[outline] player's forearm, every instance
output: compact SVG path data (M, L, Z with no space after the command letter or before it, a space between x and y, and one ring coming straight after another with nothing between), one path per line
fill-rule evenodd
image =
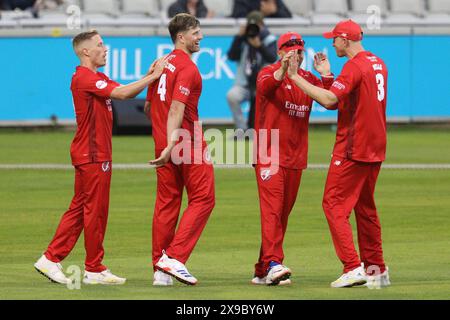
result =
M279 88L285 75L285 73L281 68L277 70L272 74L267 74L261 75L258 81L257 85L259 89L258 89L261 94L265 96L271 95L277 88Z
M158 79L154 74L150 74L137 81L133 82L129 84L117 87L113 90L111 94L111 98L121 100L129 99L135 97L153 82Z
M286 69L285 71L284 69L280 67L277 71L274 72L274 76L275 80L280 81L282 81L284 78L286 73Z
M291 78L298 87L303 90L306 94L326 108L329 109L333 109L335 105L338 101L337 97L330 91L313 85L299 75L295 75L291 77Z
M179 138L177 131L181 126L183 121L184 115L185 104L177 101L173 101L170 108L168 115L167 126L167 143L170 150L174 147Z

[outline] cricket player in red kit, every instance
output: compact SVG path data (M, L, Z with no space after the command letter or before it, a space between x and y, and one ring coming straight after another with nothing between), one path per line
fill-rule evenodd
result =
M349 59L329 90L316 87L294 72L295 56L291 60L293 67L288 72L290 79L307 94L327 108L332 109L338 108L338 121L336 139L323 197L323 207L330 229L336 252L344 266L343 275L330 285L336 288L367 284L371 286L390 286L388 271L383 258L381 228L375 204L374 195L375 187L381 164L385 160L386 144L386 125L387 67L381 59L363 48L361 43L363 32L360 26L350 19L337 24L333 31L324 33L325 38L334 38L333 45L339 58L345 56ZM353 208L356 216L359 249L360 257L355 249L349 217Z
M315 56L314 68L321 74L321 81L311 73L300 68L304 55L304 42L298 33L289 32L282 35L278 41L278 53L281 58L277 63L267 66L259 72L257 80L255 126L258 147L257 162L255 168L260 202L262 241L258 263L255 266L255 276L252 281L253 284L282 285L290 283L291 270L283 265L284 254L282 246L288 222L288 218L297 197L303 169L307 168L308 136L308 126L313 100L294 84L286 75L291 57L298 53L301 58L295 66L296 72L312 84L329 89L335 77L330 73L330 65L325 55L320 53ZM273 131L278 131L278 140L271 135Z
M105 65L107 50L100 35L95 31L79 33L73 40L73 49L81 61L72 78L71 88L77 123L77 130L71 146L71 153L72 163L75 169L75 193L69 208L62 217L53 239L45 252L35 264L36 270L54 282L66 284L71 281L65 277L60 263L71 251L75 245L83 230L86 254L85 269L83 284L123 284L127 280L111 273L102 262L104 254L103 244L108 216L110 185L112 168L112 124L113 120L111 99L124 99L133 98L151 83L158 79L165 65L165 61L161 59L153 64L148 74L140 80L123 86L111 80L97 69Z
M207 222L215 203L213 166L203 157L208 155L207 147L201 128L195 125L198 121L198 103L202 88L202 80L198 68L191 59L192 54L200 50L199 44L203 37L197 19L189 14L182 13L176 15L169 24L169 31L176 48L167 57L168 64L158 82L148 88L146 111L151 110L152 130L155 143L155 159L149 163L156 166L157 178L157 196L154 210L152 234L152 257L154 269L154 285L173 285L172 277L188 285L196 285L197 279L189 273L185 265L191 254ZM187 189L188 204L177 227L184 187ZM182 147L181 154L177 151Z

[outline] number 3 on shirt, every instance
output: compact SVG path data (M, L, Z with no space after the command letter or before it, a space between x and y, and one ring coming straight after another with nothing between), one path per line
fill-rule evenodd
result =
M377 93L377 97L380 102L384 100L385 96L384 83L385 83L383 75L381 73L377 73L376 76L376 80L378 88Z
M157 90L157 94L159 94L160 95L160 99L161 101L165 101L166 89L166 74L162 74L159 81Z

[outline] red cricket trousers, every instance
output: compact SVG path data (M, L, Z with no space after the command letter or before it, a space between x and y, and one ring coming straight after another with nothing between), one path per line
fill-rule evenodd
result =
M258 188L261 218L261 228L262 242L258 261L255 265L255 276L262 278L266 276L270 261L282 263L284 259L283 242L287 227L289 215L295 203L301 179L302 170L291 169L280 167L276 173L272 175L265 166L257 165L255 167Z
M362 261L366 269L375 266L380 267L380 272L384 272L385 268L382 249L381 228L376 208L374 197L375 186L382 162L371 163L359 162L339 157L333 156L330 165L323 198L323 207L329 226L337 255L343 264L345 273L360 266ZM352 228L349 219L352 209L355 211L360 259L358 255L353 240Z
M152 237L152 261L154 266L162 255L163 249L169 257L176 259L184 264L188 259L201 235L215 204L214 177L213 166L207 163L195 164L183 164L176 165L169 161L165 166L157 168L157 194L153 218ZM188 204L176 229L177 223L179 218L184 186L186 188L188 200Z
M109 205L109 201L111 174L111 162L104 162L102 163L91 163L75 166L75 193L69 208L63 215L54 237L47 249L45 256L50 260L54 262L60 262L69 254L74 247L80 235L82 230L84 230L84 242L86 253L85 270L91 272L102 272L107 268L101 263L104 255L103 242L106 229Z

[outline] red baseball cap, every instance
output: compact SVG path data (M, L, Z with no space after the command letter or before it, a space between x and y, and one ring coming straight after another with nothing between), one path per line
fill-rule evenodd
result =
M359 41L362 40L363 34L363 32L359 24L358 24L352 20L346 20L339 22L331 32L322 33L324 37L329 39L331 38L340 37L355 41Z
M279 50L287 51L294 50L304 50L304 45L305 43L300 34L293 32L289 32L282 34L279 38L277 44Z

